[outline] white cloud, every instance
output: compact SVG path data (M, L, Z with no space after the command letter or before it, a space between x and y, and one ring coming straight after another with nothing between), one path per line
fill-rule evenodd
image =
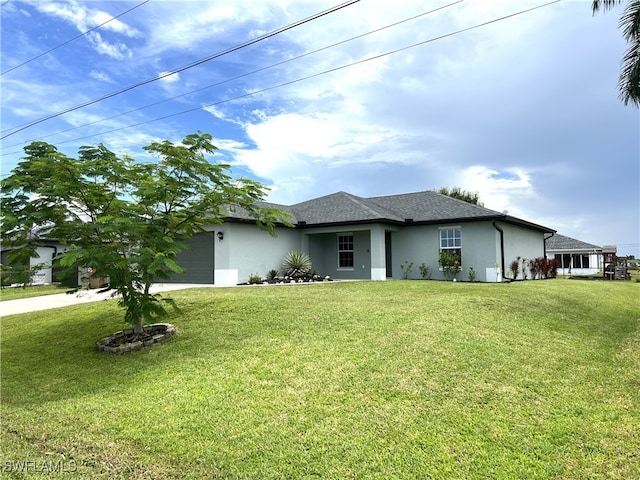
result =
M225 119L225 114L220 110L214 106L208 106L202 108L216 118L221 119Z
M175 73L171 74L171 72L165 71L163 72L158 73L158 77L159 81L165 84L173 84L179 82L180 78L180 74L179 73Z
M121 60L132 57L132 51L124 43L116 42L115 43L104 40L101 34L94 31L86 35L86 37L94 47L98 53L108 56L117 60Z
M114 15L103 11L91 9L76 1L71 1L66 3L46 1L33 3L43 13L60 18L74 25L79 32L84 33L103 23ZM99 30L93 30L84 36L90 42L97 52L115 59L121 60L132 56L131 50L122 42L112 42L104 39ZM111 31L131 37L138 37L142 34L134 28L127 25L120 20L116 19L100 27L101 30Z
M164 71L157 74L158 81L158 85L168 94L172 96L176 95L179 89L182 85L180 74L176 73L170 74L170 72Z
M41 82L30 78L26 80L3 80L2 85L2 107L21 118L26 118L31 120L62 109L68 106L68 102L73 100L82 101L87 99L85 97L75 96L73 91L68 92L62 89L57 85L46 82ZM19 122L16 121L12 122L6 122L7 125ZM5 113L3 121L8 117ZM60 94L64 91L64 95Z
M129 155L137 161L152 161L156 159L141 148L152 143L161 141L169 137L168 133L161 136L145 131L136 131L134 132L129 132L124 136L120 131L105 135L101 141L108 148L119 156Z
M97 70L92 70L89 74L91 77L99 81L109 83L114 83L113 79L107 74L103 72L95 71Z
M137 38L142 37L142 33L135 28L125 23L119 19L113 19L114 15L103 11L95 10L90 10L89 13L90 19L90 23L96 26L100 25L100 29L105 30L109 30L126 36L132 38Z
M512 216L526 217L526 208L522 207L537 196L533 186L530 172L521 167L506 168L499 171L486 166L474 165L464 169L458 178L459 186L464 190L478 192L480 199L486 207L499 211L508 211Z
M280 11L272 2L254 2L240 1L225 4L221 2L189 2L185 1L178 4L171 2L157 2L149 12L149 24L152 28L149 33L145 56L157 55L167 50L192 50L204 42L210 43L212 37L228 47L234 46L228 39L234 38L233 33L237 26L249 22L257 22L268 24L273 18L274 11ZM181 12L174 11L178 5ZM237 38L231 41L237 43Z

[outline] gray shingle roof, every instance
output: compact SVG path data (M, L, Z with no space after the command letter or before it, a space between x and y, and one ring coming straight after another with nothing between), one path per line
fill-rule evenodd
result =
M356 223L378 222L387 223L433 223L480 220L499 220L523 225L546 232L554 232L554 230L522 220L517 218L432 191L422 191L413 193L365 198L356 196L345 192L339 192L289 206L266 203L260 203L261 206L268 206L292 213L295 218L294 223L310 226ZM241 212L236 212L231 218L245 219Z
M403 217L392 211L379 206L367 199L359 197L343 192L333 194L293 205L291 208L298 221L303 221L309 224L319 224L390 220L391 221L404 221Z
M368 199L373 203L397 212L402 219L410 218L417 222L428 222L450 220L475 219L491 217L504 217L504 214L435 192L428 191L414 193L376 197Z
M559 234L554 235L546 241L547 251L559 251L563 250L570 251L592 251L596 250L601 251L602 247Z

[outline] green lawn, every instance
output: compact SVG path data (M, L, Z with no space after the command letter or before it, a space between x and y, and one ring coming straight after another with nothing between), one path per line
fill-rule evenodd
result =
M1 468L16 468L18 461L54 462L54 467L78 469L67 478L177 479L228 478L251 479L349 478L520 479L640 479L640 284L633 282L600 282L559 280L480 284L427 281L341 282L314 285L193 290L172 292L185 314L170 320L178 326L178 336L165 344L124 356L97 355L94 342L122 327L122 314L113 301L2 318ZM13 478L43 478L42 473L28 467Z
M0 288L0 301L28 298L39 296L64 293L70 290L71 288L60 285L37 285L39 286L15 287L4 287Z

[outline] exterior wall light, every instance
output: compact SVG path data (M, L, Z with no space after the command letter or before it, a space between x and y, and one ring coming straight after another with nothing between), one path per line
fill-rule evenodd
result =
M219 241L222 241L224 237L224 233L222 231L218 231L217 234L217 238L218 236Z

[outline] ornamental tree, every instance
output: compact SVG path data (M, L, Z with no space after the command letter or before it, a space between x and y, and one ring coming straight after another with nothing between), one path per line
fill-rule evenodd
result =
M252 180L231 178L228 165L208 161L207 156L217 149L211 142L211 135L200 132L187 136L178 145L168 141L154 142L142 148L159 159L154 162L137 162L127 156L119 157L102 145L80 147L77 158L71 158L46 142L34 142L24 148L26 155L10 175L0 182L3 247L13 247L12 261L26 265L44 239L55 239L69 248L55 260L67 275L77 275L80 268L91 268L94 277L109 278L107 288L119 297L119 305L125 308L124 320L133 325L136 335L143 334L143 325L167 314L165 304L171 301L149 291L152 283L185 271L176 261L176 255L187 247L186 240L208 225L221 223L231 208L242 208L257 221L258 226L272 234L277 222L288 223L286 214L275 209L259 207L256 202L264 198L266 187Z

